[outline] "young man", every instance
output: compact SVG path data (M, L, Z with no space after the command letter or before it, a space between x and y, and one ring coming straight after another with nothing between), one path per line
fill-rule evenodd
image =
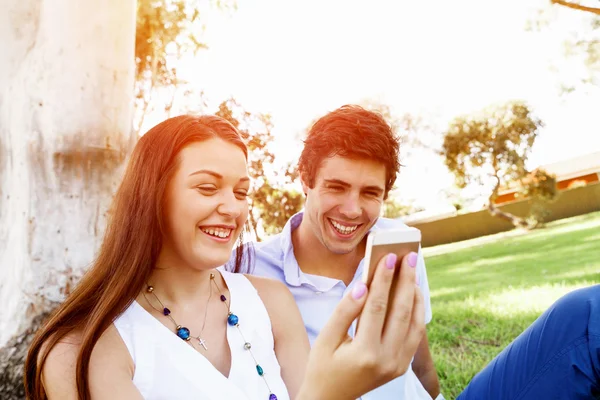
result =
M367 233L375 229L398 228L407 227L401 221L380 218L383 203L394 183L399 169L399 141L391 128L380 115L357 106L344 106L320 118L310 129L299 162L300 175L306 199L304 212L298 213L289 220L281 233L256 246L254 274L274 278L286 283L296 300L312 343L345 293L361 278ZM363 396L363 400L422 400L439 397L440 391L438 379L425 335L414 358L412 366L403 376ZM426 324L431 320L428 282L423 258L420 253L415 260L418 280L426 305Z
M342 297L362 275L366 235L371 229L405 227L400 221L379 218L382 204L395 180L398 169L398 141L381 117L356 106L345 106L328 114L316 122L308 134L299 164L302 182L306 198L305 211L292 217L279 235L256 245L254 273L278 279L287 284L296 300L312 343ZM556 302L479 373L459 396L458 400L475 400L600 399L600 284L568 293ZM403 376L363 396L362 400L420 400L434 398L439 395L439 384L425 335L415 355L412 366ZM428 283L423 259L419 253L416 263L418 280L426 305L426 323L431 320Z

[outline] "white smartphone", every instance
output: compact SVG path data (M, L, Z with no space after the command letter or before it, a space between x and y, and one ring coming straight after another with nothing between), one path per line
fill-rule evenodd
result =
M387 230L375 230L370 232L367 239L362 280L367 286L371 283L377 263L386 255L390 253L395 253L400 263L404 256L411 252L418 253L421 240L421 232L417 228L411 227L406 228Z

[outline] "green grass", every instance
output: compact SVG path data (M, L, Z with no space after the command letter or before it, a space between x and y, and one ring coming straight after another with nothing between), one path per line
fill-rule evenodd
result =
M527 232L516 231L463 242L424 249L431 293L433 320L428 326L428 335L443 394L448 400L453 399L463 390L473 376L482 369L507 345L532 323L543 311L562 295L575 289L600 282L600 212L554 222L543 229Z

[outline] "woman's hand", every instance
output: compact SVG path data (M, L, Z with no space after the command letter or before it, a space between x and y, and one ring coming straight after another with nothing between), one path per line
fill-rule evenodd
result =
M397 275L398 282L392 290L392 283L397 265L396 255L390 253L379 262L369 289L360 281L339 303L327 324L320 333L311 350L305 378L296 400L342 400L355 399L372 390L405 373L408 368L425 331L423 298L415 281L415 271L416 259L415 254L408 254L403 260ZM352 323L360 315L360 328L352 340L347 333Z

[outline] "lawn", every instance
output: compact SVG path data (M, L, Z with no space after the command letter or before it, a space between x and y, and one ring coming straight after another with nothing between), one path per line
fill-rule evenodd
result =
M442 391L447 400L454 399L477 372L484 368L487 363L534 321L543 311L562 295L577 288L600 283L600 212L549 223L546 228L529 232L514 231L463 242L424 249L431 294L433 320L428 326L429 341L440 379Z

